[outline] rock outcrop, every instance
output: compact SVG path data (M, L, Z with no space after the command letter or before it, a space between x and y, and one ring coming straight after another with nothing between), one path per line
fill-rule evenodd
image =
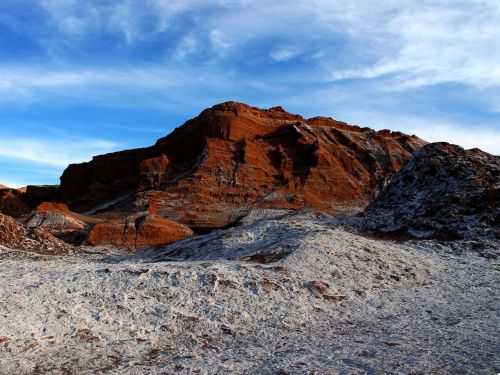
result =
M425 144L421 139L396 132L373 130L350 125L328 118L305 119L301 116L288 113L279 107L264 110L233 102L227 102L208 109L150 147L94 157L92 162L68 166L62 177L60 191L63 199L74 211L94 215L117 216L122 218L143 210L154 203L159 216L177 221L199 231L230 225L252 208L311 208L332 214L347 213L360 210L365 207L387 177L398 171L403 163L410 158L413 152Z
M155 215L147 214L141 214L137 215L132 215L123 220L116 220L100 223L94 226L89 234L87 241L92 246L112 245L117 247L126 248L130 250L135 250L143 248L167 245L191 236L193 233L189 227L183 225L170 220L161 218Z
M465 150L461 147L445 143L435 143L422 147L399 173L395 174L387 187L367 209L364 224L365 229L379 233L427 238L456 239L481 237L492 238L500 238L500 157L491 155L478 149Z
M3 214L0 214L0 246L18 250L29 251L43 254L54 255L60 255L70 253L73 249L73 247L51 235L50 233L38 228L33 229L29 229L20 224L13 218Z
M33 229L37 228L42 229L63 240L69 243L76 244L80 244L85 241L92 225L100 222L101 220L84 216L70 211L66 204L62 203L44 202L37 207L27 218L24 223L27 228Z

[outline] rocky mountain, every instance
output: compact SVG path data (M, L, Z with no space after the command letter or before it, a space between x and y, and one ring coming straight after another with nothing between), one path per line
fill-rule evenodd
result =
M411 135L356 127L327 118L306 119L277 108L263 110L236 103L224 103L203 112L151 147L95 157L91 162L68 167L59 186L30 186L26 190L0 189L0 211L16 217L0 214L0 374L62 374L98 373L121 374L345 374L499 374L500 300L500 182L500 158L477 150L466 150L446 143L428 144ZM370 202L363 214L351 216L333 215L360 211ZM393 236L414 238L395 242Z
M159 216L185 224L197 231L224 227L234 222L253 207L292 208L307 207L333 214L357 211L365 207L386 178L400 169L401 165L425 142L416 137L386 130L380 131L354 126L328 118L320 117L309 119L289 113L278 107L265 110L234 102L227 102L208 109L150 147L94 157L91 162L69 166L61 177L60 197L75 211L115 220L154 207Z
M500 157L491 155L478 149L465 150L461 147L445 143L435 143L427 145L415 153L414 157L393 177L387 187L367 209L364 225L364 229L386 234L407 235L423 238L455 239L484 237L489 238L500 238Z

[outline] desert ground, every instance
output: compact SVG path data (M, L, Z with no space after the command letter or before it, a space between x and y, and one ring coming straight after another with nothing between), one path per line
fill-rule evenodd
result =
M234 227L194 237L163 248L128 254L109 248L83 248L74 254L63 256L43 255L4 248L0 251L0 374L416 374L494 374L500 371L500 243L496 241L397 241L368 238L340 221L315 213L259 209Z

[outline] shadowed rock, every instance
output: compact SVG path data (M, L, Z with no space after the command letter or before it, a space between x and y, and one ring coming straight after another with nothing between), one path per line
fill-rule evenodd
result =
M387 187L367 209L364 225L366 229L382 233L397 235L407 235L425 238L436 238L449 239L482 237L491 238L500 237L500 157L491 155L478 149L465 150L461 147L445 143L435 143L422 147L399 173L395 174Z

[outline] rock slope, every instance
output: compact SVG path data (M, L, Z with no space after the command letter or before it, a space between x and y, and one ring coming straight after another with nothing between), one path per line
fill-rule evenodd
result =
M153 204L161 217L177 221L199 231L227 226L236 221L253 207L292 208L309 207L329 213L351 212L365 207L386 177L394 173L424 142L416 137L396 132L374 130L353 126L328 118L305 119L301 116L288 113L279 107L264 110L229 101L206 110L151 147L98 156L88 163L68 166L61 179L61 192L63 200L75 211L122 218L137 211L142 211Z
M401 243L373 240L347 232L322 214L272 212L253 214L238 226L183 241L154 252L146 251L130 256L92 252L86 255L63 257L15 255L13 251L0 252L0 372L7 374L68 374L72 373L141 374L244 374L248 375L305 374L493 374L500 371L498 359L500 329L500 265L496 259L471 252L456 252L451 243L427 241ZM491 248L498 253L498 242L490 241Z
M483 237L488 238L500 238L500 157L491 155L478 149L465 150L461 147L445 143L435 143L427 145L418 151L399 173L395 174L386 188L368 208L365 215L364 225L365 229L387 234L408 235L423 238L434 238L453 239Z

